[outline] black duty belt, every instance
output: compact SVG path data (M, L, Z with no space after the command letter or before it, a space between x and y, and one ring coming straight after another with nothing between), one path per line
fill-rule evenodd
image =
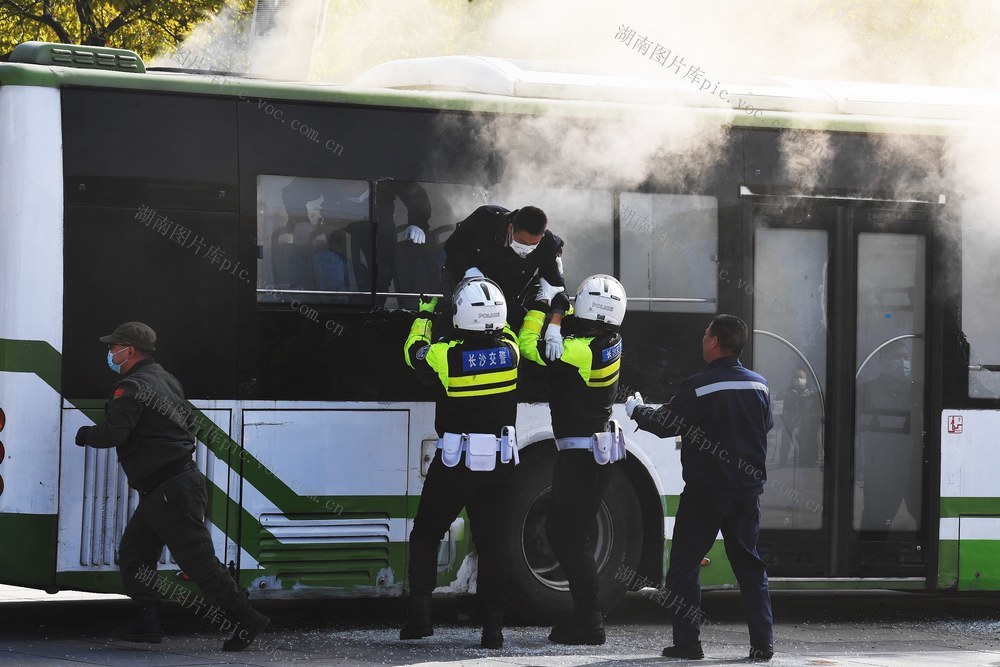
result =
M193 462L190 458L183 458L167 464L145 478L137 485L137 489L142 496L152 491L165 481L183 472L189 468L195 469Z

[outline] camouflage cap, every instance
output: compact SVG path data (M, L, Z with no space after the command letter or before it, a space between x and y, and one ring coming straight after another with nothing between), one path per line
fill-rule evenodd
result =
M110 344L125 344L134 346L139 349L147 351L155 351L156 335L152 328L145 324L140 322L126 322L117 327L113 333L106 336L102 336L99 341Z

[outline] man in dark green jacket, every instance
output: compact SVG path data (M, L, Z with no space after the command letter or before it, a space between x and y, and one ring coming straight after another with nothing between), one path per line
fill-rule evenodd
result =
M149 326L138 322L127 322L99 340L109 345L107 364L123 377L114 385L102 424L80 427L75 440L77 445L115 449L130 486L139 492L139 502L126 527L119 546L119 562L125 593L141 605L141 611L131 623L112 633L116 637L130 641L159 643L163 637L156 607L160 597L154 585L156 565L165 544L182 570L237 623L233 636L223 644L226 651L242 651L267 627L270 619L252 608L245 593L217 558L205 520L207 501L205 478L191 459L197 443L188 426L194 410L186 400L180 382L152 359L157 336Z

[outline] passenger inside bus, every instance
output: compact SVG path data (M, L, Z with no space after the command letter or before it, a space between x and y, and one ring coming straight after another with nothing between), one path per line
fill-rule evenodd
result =
M861 430L864 479L863 488L863 504L860 529L879 531L915 529L920 516L921 434L921 425L912 423L913 414L919 414L917 387L911 378L910 351L906 343L901 341L884 348L879 354L880 375L861 386ZM898 516L904 501L907 514Z
M357 235L370 237L367 200L368 186L364 181L342 181L327 179L295 178L282 189L281 196L287 221L284 226L273 230L270 241L272 275L276 286L281 289L353 292L358 290L359 284L370 283L368 266L358 260L359 256L354 250ZM323 300L329 302L345 302L348 296L341 294Z
M782 410L779 418L781 429L777 466L785 466L790 460L793 465L806 466L818 466L820 453L819 442L820 411L817 392L809 387L806 370L802 368L796 368L793 372L789 385L783 394Z
M385 294L393 285L396 291L429 292L437 286L440 260L434 256L438 244L427 245L431 207L426 190L417 183L381 179L375 186L375 230L369 217L369 186L367 181L346 181L331 179L295 178L282 189L281 196L287 221L285 227L276 229L272 237L272 260L275 279L279 286L290 289L344 292L369 292L373 287L372 273L376 274L375 291ZM406 211L406 223L396 228L396 200L401 201ZM377 259L378 271L373 272Z

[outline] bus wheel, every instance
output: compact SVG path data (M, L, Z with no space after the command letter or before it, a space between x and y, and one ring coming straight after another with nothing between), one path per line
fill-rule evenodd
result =
M509 565L508 612L511 617L524 622L538 624L553 624L571 615L573 607L567 580L559 563L549 546L545 527L550 501L551 482L556 453L554 448L538 448L533 452L529 451L515 471L509 516L510 522L505 557ZM611 480L597 514L597 537L595 543L595 561L598 565L599 599L602 611L607 612L619 602L626 592L627 576L615 575L620 573L635 574L642 552L642 534L641 511L635 491L619 465L614 465Z

